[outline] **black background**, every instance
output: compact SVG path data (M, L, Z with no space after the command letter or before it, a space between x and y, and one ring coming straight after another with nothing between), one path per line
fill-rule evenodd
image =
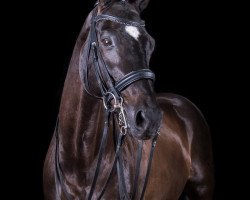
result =
M242 129L244 117L237 111L246 109L246 94L245 83L241 67L247 65L241 63L239 43L241 42L239 36L240 26L236 19L236 9L227 4L215 2L184 3L179 1L173 2L151 1L142 16L146 23L147 30L156 39L156 48L151 61L151 68L156 74L157 79L155 85L156 92L168 92L175 93L185 96L196 104L204 114L211 129L215 164L215 174L216 182L215 199L242 199L245 184L241 182L245 177L245 164L247 147L241 138L248 133ZM7 63L8 72L3 74L3 78L8 77L5 99L11 106L2 106L7 109L7 118L11 122L6 124L10 138L4 140L9 147L16 143L15 148L8 148L10 153L5 153L7 162L6 166L11 170L10 177L6 183L7 188L11 190L10 196L16 195L25 199L42 199L42 169L45 156L54 128L60 101L60 97L70 58L78 35L87 15L92 8L94 1L73 0L65 2L55 2L43 1L32 3L20 3L20 8L17 2L11 9L14 18L9 18L10 13L3 16L8 19L7 28L10 38L7 42L7 51L12 56L3 58Z

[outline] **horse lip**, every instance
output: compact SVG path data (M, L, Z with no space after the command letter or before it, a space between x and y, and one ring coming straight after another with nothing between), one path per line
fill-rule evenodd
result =
M140 140L148 140L153 138L157 135L155 134L159 134L159 131L161 127L161 123L160 123L157 129L153 131L146 130L142 132L138 130L134 131L130 129L132 128L129 128L128 135L132 137Z
M157 115L157 120L151 126L151 127L143 131L141 129L134 125L129 123L129 119L127 122L128 127L127 127L128 132L127 132L129 136L130 136L136 139L143 140L148 140L154 138L159 132L160 131L163 118L163 112L160 108L159 113L159 115Z

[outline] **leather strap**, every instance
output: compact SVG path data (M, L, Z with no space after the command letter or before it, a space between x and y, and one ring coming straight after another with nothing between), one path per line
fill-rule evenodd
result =
M131 200L130 199L126 186L124 172L123 165L123 161L122 152L120 152L118 156L117 171L118 177L118 181L119 191L120 199L125 200L123 199L127 200Z
M115 88L116 90L120 92L124 90L127 87L133 83L139 80L144 79L151 79L153 82L155 79L155 75L151 70L147 69L142 69L140 70L131 72L126 75L120 80L116 83Z
M94 176L91 187L89 195L88 200L91 200L96 184L96 183L99 173L101 162L103 155L106 146L108 133L109 123L109 119L110 113L107 111L105 111L105 117L103 133L101 143L99 150L97 163L95 171Z
M138 186L138 182L140 171L140 167L142 155L143 143L143 142L141 139L139 142L139 146L137 154L137 158L136 167L135 175L133 184L134 184L133 188L132 195L131 199L134 200L136 195Z
M119 134L116 146L115 157L113 163L112 168L109 174L107 181L106 181L102 190L98 198L98 200L100 200L102 197L110 181L116 165L120 151L121 147L122 147L123 141L125 137L125 135L123 135Z
M141 195L140 200L144 200L143 199L147 185L150 172L152 162L154 150L155 150L156 142L159 135L159 134L158 132L152 141L151 149L149 158L148 163L146 175L144 181L144 183Z
M143 21L137 21L139 22L126 20L125 19L109 15L102 14L104 15L99 15L95 17L95 22L102 21L100 20L105 20L112 21L117 23L122 24L126 26L130 26L143 27L145 26L145 22Z

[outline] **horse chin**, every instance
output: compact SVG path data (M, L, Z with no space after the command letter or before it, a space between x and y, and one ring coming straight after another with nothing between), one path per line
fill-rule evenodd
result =
M130 130L128 133L128 134L137 140L149 140L155 137L157 133L157 131L145 130L147 131L141 132L133 130Z

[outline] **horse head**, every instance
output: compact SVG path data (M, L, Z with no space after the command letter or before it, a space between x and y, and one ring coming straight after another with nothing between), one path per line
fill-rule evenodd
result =
M162 114L157 104L153 87L154 74L149 69L149 61L155 45L154 39L146 31L144 22L140 19L140 13L147 5L148 1L136 0L130 1L100 0L92 12L87 40L84 44L81 53L80 60L82 79L85 90L92 96L103 98L105 107L112 107L117 102L121 101L124 108L124 114L129 134L138 139L149 139L156 135L160 125Z

